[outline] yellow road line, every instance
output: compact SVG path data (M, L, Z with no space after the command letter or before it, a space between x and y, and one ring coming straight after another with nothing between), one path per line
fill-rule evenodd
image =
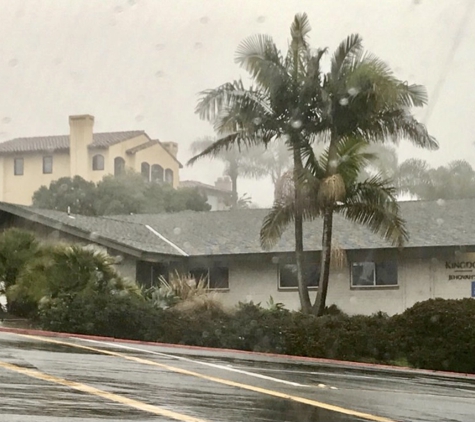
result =
M146 412L160 416L162 416L184 422L207 422L205 420L178 413L156 406L128 398L92 387L84 384L72 381L46 374L36 370L25 368L5 362L0 361L0 367L9 370L34 378L64 386L89 394L93 395L137 409Z
M339 413L361 418L369 421L378 422L397 422L392 419L353 410L313 400L298 396L282 393L278 391L266 389L247 384L240 383L216 377L206 375L180 368L137 357L131 356L121 353L93 347L61 341L49 338L30 335L21 335L21 336L41 341L78 348L121 358L139 363L157 367L180 374L187 375L233 387L235 387L271 396L289 400Z

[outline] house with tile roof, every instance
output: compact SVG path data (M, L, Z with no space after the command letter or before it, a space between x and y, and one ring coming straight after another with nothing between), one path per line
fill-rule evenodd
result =
M259 240L259 231L267 210L259 209L207 212L186 211L181 213L91 217L4 203L0 203L0 230L14 226L33 230L43 237L99 246L118 259L118 268L123 274L145 285L157 283L159 276L167 277L175 271L190 273L196 278L207 277L209 289L218 293L221 300L228 305L249 301L265 303L271 298L291 309L299 309L292 228L288 229L273 249L268 251L262 250ZM334 224L334 240L344 253L345 259L331 273L327 304L335 304L349 314L369 314L380 311L390 314L400 313L417 302L433 298L461 298L475 296L475 236L472 228L475 200L434 201L410 201L401 203L402 216L406 220L410 238L405 247L399 250L365 228L351 223L336 214ZM321 248L322 223L317 220L304 223L305 275L313 300L318 289L319 260Z
M232 189L230 177L219 177L216 181L214 186L212 185L193 180L180 181L180 187L185 187L197 189L201 193L206 196L207 202L211 207L211 211L222 211L231 209L232 203Z
M179 170L182 166L177 158L178 144L174 142L163 142L151 139L144 131L135 131L100 133L93 133L94 117L89 115L69 116L69 134L60 136L45 136L13 139L0 144L0 201L27 205L31 203L33 193L43 185L48 186L53 181L63 177L79 176L89 181L98 182L106 175L111 174L118 175L130 168L141 173L147 180L172 184L176 188L179 184Z

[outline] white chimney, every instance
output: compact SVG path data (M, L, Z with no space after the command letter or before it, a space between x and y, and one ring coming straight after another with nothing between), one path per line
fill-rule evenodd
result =
M70 176L73 177L77 175L82 177L88 180L89 169L92 169L92 165L89 161L88 147L93 141L93 136L94 116L88 115L77 115L69 117L70 131Z

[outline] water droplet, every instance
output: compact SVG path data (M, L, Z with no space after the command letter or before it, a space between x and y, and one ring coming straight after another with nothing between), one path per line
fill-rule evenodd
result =
M359 90L357 88L353 87L348 89L348 94L351 96L356 96L359 92Z
M334 386L331 386L330 389L333 390L337 390L338 388Z
M136 4L136 0L128 0L129 7L130 6L135 6Z
M139 115L135 116L135 120L138 122L140 122L144 120L144 116L141 114L137 114Z
M0 132L0 138L3 139L7 139L8 137L8 133L6 132L2 132L4 131Z
M271 260L273 264L278 264L279 262L279 257L275 256L271 258L273 259Z
M265 16L261 15L259 17L258 15L257 21L258 23L262 23L265 22L266 18Z
M194 48L196 49L200 49L204 46L203 45L201 42L197 42L194 44Z
M321 383L317 385L319 386L317 387L321 388L325 388L326 386L326 385Z
M118 14L119 14L123 12L123 8L121 6L117 6L114 8L114 12Z
M96 241L99 237L99 233L95 232L91 232L90 236L88 237L92 240Z
M117 257L116 255L114 259L115 263L116 264L121 264L123 262L124 258L122 255L117 255Z
M330 168L337 168L338 164L338 161L336 160L330 160L329 163Z
M209 17L205 16L201 18L200 19L200 23L205 24L207 24L209 21Z
M9 61L9 66L14 67L16 67L18 64L18 59L14 58Z
M187 241L183 243L183 245L185 249L187 249L191 248L191 243Z
M357 302L357 298L355 296L351 296L350 299L350 303L355 304Z
M438 199L437 201L437 205L442 206L446 205L445 204L445 200L443 199Z
M432 264L438 264L439 261L438 258L434 257L431 259Z
M62 59L58 57L59 58L55 58L53 61L53 64L56 65L60 65L62 63Z
M160 78L162 78L164 76L164 72L162 71L159 71L155 72L155 77Z
M159 43L155 45L155 49L158 51L164 50L165 46L165 44L161 43Z
M339 104L343 106L347 106L349 102L347 98L343 98L339 100Z
M173 231L175 235L180 235L181 233L181 228L177 227L173 229Z
M436 221L439 226L441 226L444 222L445 221L441 218L438 218Z
M252 120L255 125L260 125L262 123L262 119L258 117L257 117Z
M11 122L11 118L9 117L5 117L2 119L2 123L7 124Z
M300 120L295 120L291 122L291 124L292 128L297 129L301 128L302 126L302 121Z
M434 323L438 322L440 318L439 315L434 315L432 316L431 316L430 320L433 324Z

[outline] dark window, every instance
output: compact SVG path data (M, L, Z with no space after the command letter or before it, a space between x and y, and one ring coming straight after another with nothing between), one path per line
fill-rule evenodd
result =
M214 267L210 269L210 273L209 288L212 289L229 289L229 269L225 267Z
M297 272L297 268L296 264L281 264L279 267L279 288L285 289L288 288L298 288ZM303 279L307 286L312 287L318 287L319 277L320 277L319 268L317 264L313 263L304 263L303 268Z
M92 167L93 171L99 171L104 170L104 156L100 154L96 154L98 155L94 155L92 161Z
M15 158L14 161L14 175L23 175L24 173L24 159L22 158Z
M209 289L213 290L216 289L229 289L229 268L220 266L219 267L203 268L195 268L189 271L191 277L197 282L203 281Z
M159 165L158 164L154 164L151 168L151 181L154 182L163 182L164 178L164 172L163 168Z
M173 185L173 176L174 178L173 171L171 169L167 169L165 172L165 181L168 183Z
M116 157L114 160L114 175L117 176L124 174L125 170L125 160L121 157Z
M147 182L150 181L150 165L146 162L142 162L141 167L141 173L143 177Z
M51 156L44 156L43 159L43 173L46 174L51 174L53 171L53 157Z
M397 262L393 261L387 261L385 262L362 262L352 263L352 286L360 287L371 286L393 286L398 284L398 279Z
M153 263L141 261L138 261L136 265L136 281L141 285L145 287L150 287L153 285L158 285L162 277L168 281L169 275L168 266L164 264L158 263Z

